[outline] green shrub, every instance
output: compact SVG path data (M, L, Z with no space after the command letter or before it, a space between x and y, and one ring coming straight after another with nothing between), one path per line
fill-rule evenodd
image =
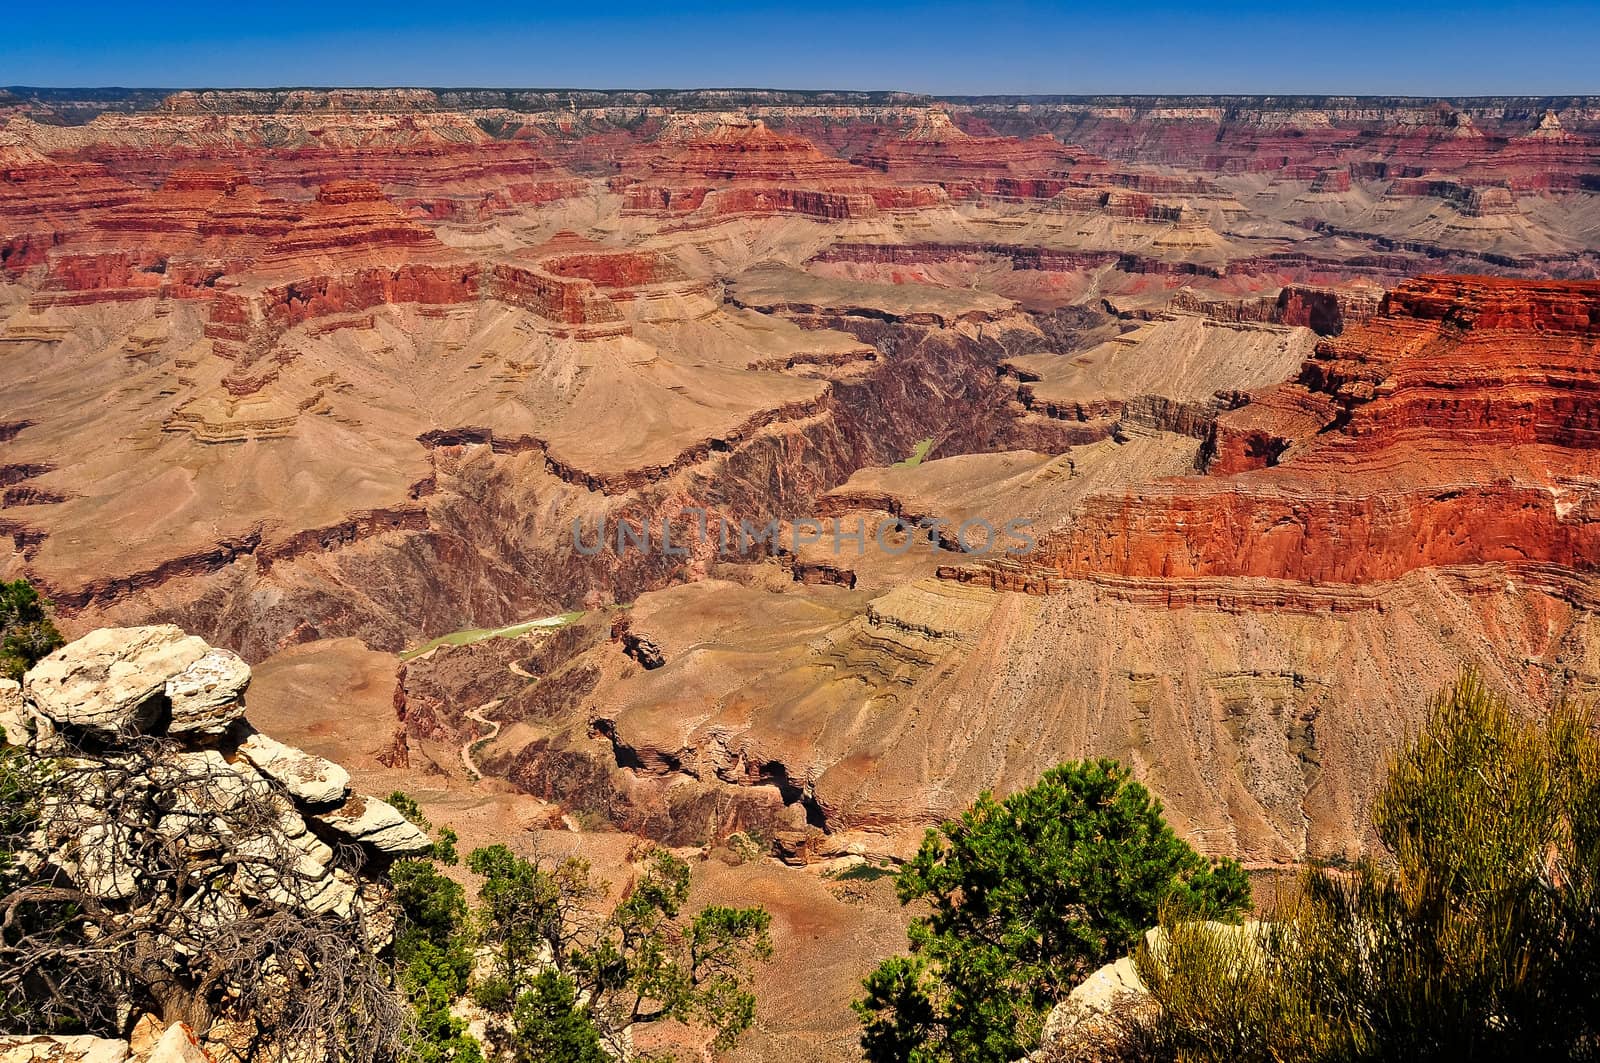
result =
M1176 944L1159 957L1141 956L1141 971L1160 1007L1155 1018L1131 1023L1126 1053L1130 1058L1249 1061L1594 1059L1600 1050L1600 744L1590 713L1562 706L1542 719L1521 716L1470 673L1433 701L1421 732L1394 761L1374 805L1373 822L1386 854L1349 871L1312 870L1258 938L1242 946L1197 943L1176 916L1166 920Z
M478 988L475 999L498 1020L490 1029L497 1057L523 1061L545 1060L600 1061L625 1051L631 1025L670 1020L707 1030L717 1050L729 1049L754 1022L755 997L749 988L750 966L771 956L770 916L764 909L709 906L690 916L685 910L691 876L687 862L658 849L609 916L599 916L594 907L606 894L606 885L593 879L587 863L575 857L552 861L518 856L502 844L472 851L467 865L483 878L477 915L481 941L490 949L493 971Z
M832 876L835 881L845 882L852 881L872 882L884 878L897 878L898 872L894 867L869 863L859 863L843 869Z
M63 644L63 639L47 615L48 604L26 580L19 579L11 582L0 581L0 676L19 680L25 671L42 658Z
M932 911L914 920L908 932L913 955L889 959L865 980L866 996L854 1005L863 1023L862 1044L868 1060L979 1063L1018 1059L1036 1042L1043 1017L1085 974L1129 950L1166 903L1209 918L1236 919L1248 904L1248 882L1237 862L1210 863L1174 834L1162 817L1160 803L1113 760L1068 763L1048 771L1036 785L998 801L986 792L961 818L929 831L916 857L899 872L898 890L902 903L925 902Z

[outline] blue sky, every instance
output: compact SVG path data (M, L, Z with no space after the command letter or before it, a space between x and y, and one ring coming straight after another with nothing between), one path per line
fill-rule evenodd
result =
M1289 0L1268 3L1172 3L842 4L824 0L775 3L572 1L563 4L302 2L291 6L237 0L178 5L143 0L18 0L0 21L0 84L157 87L315 85L386 85L635 88L708 86L885 89L938 93L1250 92L1448 95L1600 93L1600 3L1518 7L1467 0L1412 5L1356 0L1314 8Z

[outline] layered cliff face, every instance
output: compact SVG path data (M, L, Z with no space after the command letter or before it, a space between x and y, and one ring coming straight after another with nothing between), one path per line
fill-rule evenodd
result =
M717 115L707 119L697 116L671 123L654 145L611 182L612 189L624 196L626 210L667 215L711 215L790 213L836 221L869 217L881 210L937 206L944 198L939 188L884 181L871 172L828 154L805 138L773 131L762 120L733 115Z
M1075 170L1100 161L1045 136L1024 140L1008 137L973 137L960 130L943 110L923 114L909 131L855 157L857 164L895 176L937 183L953 197L963 199L984 196L1020 199L1050 199L1070 185Z
M522 785L638 829L677 832L728 786L751 790L722 826L753 825L816 857L906 836L900 829L953 813L977 787L1020 785L1060 756L1113 755L1134 763L1167 800L1169 815L1200 845L1262 861L1354 854L1371 844L1357 824L1389 750L1420 715L1417 676L1447 676L1469 663L1531 702L1596 689L1588 483L1596 286L1431 277L1397 287L1373 317L1277 368L1292 380L1215 407L1211 427L1190 439L1111 407L1103 440L1048 454L947 457L910 470L864 471L822 501L830 523L819 544L792 559L795 604L775 610L768 591L711 582L648 598L633 609L632 628L653 634L666 665L641 675L614 649L580 659L592 673L572 718L528 721L551 732L502 764ZM956 528L998 513L1034 521L1041 548L1025 558L963 563ZM858 549L848 530L888 519L945 521L943 532L906 553ZM1278 428L1248 471L1229 469L1225 443L1244 423Z
M171 619L256 661L343 636L391 653L445 634L579 611L617 637L574 642L528 671L551 680L524 691L498 651L412 672L392 759L461 774L455 743L488 738L471 763L575 814L685 844L751 827L796 862L853 848L894 853L982 788L1022 785L1062 758L1105 752L1132 762L1198 844L1265 862L1361 850L1354 824L1384 755L1421 708L1420 694L1468 662L1528 698L1593 686L1594 380L1600 297L1600 268L1600 110L1587 101L926 100L899 95L403 92L183 93L161 101L44 95L0 103L0 570L44 587L70 630ZM1025 521L1035 550L973 556L973 524ZM779 532L730 551L716 531L742 525ZM944 524L875 536L884 520Z
M1294 379L1253 404L1220 415L1211 444L1217 475L1148 487L1135 494L1094 498L1068 526L1047 536L1038 555L992 569L994 580L1038 589L1074 577L1112 576L1182 583L1223 578L1285 580L1315 588L1389 581L1415 569L1504 564L1574 581L1573 595L1588 600L1586 573L1597 548L1593 520L1597 402L1595 361L1600 341L1600 285L1592 283L1526 283L1467 278L1422 278L1394 289L1375 318L1319 345Z
M50 256L45 277L30 305L38 311L55 305L134 300L151 296L176 299L217 297L219 285L228 296L218 299L212 317L219 327L238 314L239 290L247 284L267 291L299 283L293 294L283 289L278 304L254 308L256 316L274 317L281 328L327 311L304 291L320 281L324 287L355 283L364 270L400 266L449 268L465 261L449 252L431 231L408 219L370 182L338 180L322 185L311 202L297 203L270 197L225 170L175 170L158 189L88 220L84 230L67 234ZM415 294L403 292L380 301L427 301L423 282Z

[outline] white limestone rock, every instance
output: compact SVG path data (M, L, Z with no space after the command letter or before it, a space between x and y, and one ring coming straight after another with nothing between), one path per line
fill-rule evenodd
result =
M235 846L234 853L241 860L235 875L235 887L242 894L283 907L321 913L331 912L341 917L350 916L356 897L355 884L345 875L329 867L332 857L332 850L308 832L297 839L259 837L246 840Z
M13 746L19 746L25 743L29 734L29 714L24 704L21 685L17 681L6 678L0 678L0 729L4 734L0 741Z
M37 756L46 757L58 756L68 752L69 746L54 723L31 706L26 706L31 733L26 743L29 750Z
M230 762L216 749L182 751L172 756L170 765L161 765L152 773L158 785L175 791L174 810L197 814L236 810L248 801L268 798L273 791L267 781L248 763Z
M1097 1023L1133 1001L1142 1001L1149 995L1132 957L1126 956L1099 968L1073 989L1065 1001L1055 1007L1047 1018L1041 1039L1043 1045L1061 1044L1067 1041L1074 1030Z
M396 856L410 855L426 851L432 845L427 836L391 805L375 798L357 794L336 810L317 814L312 818L346 839L368 845L383 853Z
M64 855L63 864L84 891L100 900L115 901L128 899L138 892L135 857L129 832L120 826L112 824L98 824L86 828Z
M146 1059L141 1063L211 1063L211 1057L200 1047L198 1039L190 1028L184 1023L175 1023L168 1027Z
M1114 1039L1119 1019L1154 1006L1149 989L1142 980L1134 956L1125 956L1094 971L1048 1014L1041 1036L1040 1049L1029 1058L1036 1063L1059 1063L1106 1058L1099 1049ZM1224 947L1237 948L1246 957L1258 956L1263 924L1247 920L1241 926L1212 921L1191 924ZM1162 927L1146 930L1142 948L1159 969L1166 969L1167 933Z
M129 1058L129 1047L127 1042L84 1035L59 1036L25 1035L0 1035L0 1063L125 1063Z
M203 639L187 635L173 624L142 627L99 629L57 650L35 664L23 679L24 698L54 724L108 736L145 729L157 723L168 681L205 656L210 648Z
M171 706L169 734L195 733L213 735L220 734L245 713L243 694L251 679L250 667L237 655L225 649L211 648L200 658L166 681L165 690Z
M349 794L350 774L338 765L260 734L254 734L239 746L239 753L267 777L281 784L292 797L311 805L325 805L343 801Z
M429 839L387 802L351 794L349 773L339 765L259 734L240 740L232 725L240 718L251 671L241 659L169 626L97 631L43 660L17 684L0 684L0 726L13 727L35 755L49 754L61 770L41 805L41 826L18 859L31 873L58 873L119 911L137 912L158 885L142 877L152 843L173 842L171 855L232 870L208 875L165 924L160 937L181 956L200 955L232 925L266 905L360 919L363 931L378 949L393 938L394 918L389 890L371 876L339 865L335 850L345 842L395 856L427 851ZM105 1061L191 1063L193 1042L156 1028L163 1045L147 1040L133 1057L123 1050ZM77 1060L54 1038L21 1059Z

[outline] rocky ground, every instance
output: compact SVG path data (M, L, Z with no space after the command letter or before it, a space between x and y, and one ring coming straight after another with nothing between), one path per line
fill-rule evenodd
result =
M982 789L1024 785L1057 760L1105 753L1132 764L1195 845L1272 870L1365 850L1364 809L1380 767L1436 688L1468 663L1529 704L1595 690L1593 542L1600 277L1600 105L1591 100L1148 99L932 100L896 94L525 94L399 91L0 95L0 575L34 580L71 634L112 623L174 622L255 666L249 717L265 733L346 766L363 791L407 790L466 840L572 846L616 869L641 835L703 856L702 890L773 907L780 953L745 1058L845 1058L853 1035L845 1005L860 973L899 944L903 917L886 882L833 881L839 862L893 860ZM572 613L573 623L399 658L434 638ZM976 553L976 522L1025 529L1033 550ZM617 546L617 525L658 536L665 520L676 551ZM740 521L780 534L741 550ZM731 837L759 839L752 861Z

